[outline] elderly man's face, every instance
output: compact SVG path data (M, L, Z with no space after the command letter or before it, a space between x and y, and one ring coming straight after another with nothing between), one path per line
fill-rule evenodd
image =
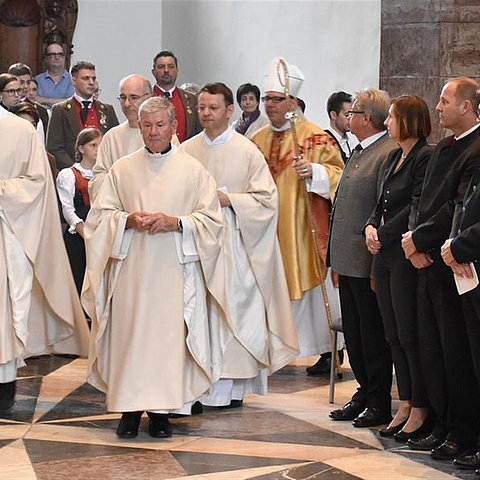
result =
M119 99L122 110L128 121L131 126L138 122L138 111L141 104L144 101L150 96L149 92L145 90L144 82L140 78L133 77L123 82L120 88Z
M356 101L354 101L351 108L349 115L349 123L350 131L357 136L357 138L361 141L366 138L365 133L365 129L369 122L367 114L361 109Z
M48 69L56 67L57 68L64 67L65 63L65 54L62 46L58 44L52 44L47 47L45 55L46 63Z
M285 95L278 92L267 91L265 97L263 97L265 105L265 110L268 117L273 126L278 128L285 124L286 120L285 116L289 110ZM297 103L296 99L291 99L290 102L291 109L293 110L297 107Z
M177 122L175 119L171 124L168 118L167 109L161 108L154 112L143 112L139 120L140 129L145 144L153 153L159 153L167 149L171 141L172 135L176 133Z

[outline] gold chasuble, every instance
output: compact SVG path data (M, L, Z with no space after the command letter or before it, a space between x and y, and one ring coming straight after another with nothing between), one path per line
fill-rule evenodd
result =
M306 292L321 284L325 279L327 270L325 260L328 235L330 206L343 168L343 164L340 153L333 140L322 129L300 117L296 122L296 131L301 152L304 158L311 163L322 164L325 168L330 180L330 201L312 193L305 193L304 181L299 179L293 166L295 153L291 131L275 132L268 125L255 133L252 140L264 155L277 186L279 197L278 236L291 300L300 300ZM318 250L321 256L320 271L317 265L314 239L312 231L311 221L314 220ZM307 194L311 200L312 219L309 218L307 203Z

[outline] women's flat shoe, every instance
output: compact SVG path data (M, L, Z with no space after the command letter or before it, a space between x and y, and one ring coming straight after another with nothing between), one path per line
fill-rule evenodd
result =
M395 441L401 443L405 443L409 440L415 440L425 436L431 432L432 422L427 418L421 426L415 430L411 432L404 432L403 429L397 433L393 435Z
M395 426L384 428L379 430L379 432L380 436L385 437L392 437L396 434L401 431L407 420L406 420Z

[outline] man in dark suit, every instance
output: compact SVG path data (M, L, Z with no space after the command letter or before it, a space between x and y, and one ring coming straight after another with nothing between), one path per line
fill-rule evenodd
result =
M332 420L352 420L355 427L369 427L391 422L391 401L392 363L389 348L385 339L383 324L371 282L372 256L366 248L363 228L377 202L377 194L382 180L387 156L397 145L387 136L384 124L390 104L390 98L386 92L374 89L369 89L355 93L352 108L349 112L350 128L360 142L350 158L341 177L333 207L327 260L339 277L339 290L345 340L350 363L359 386L351 401L341 408L330 412Z
M174 106L176 118L178 124L176 133L180 143L202 131L197 112L197 100L196 96L177 87L176 83L178 72L178 63L177 59L173 53L169 51L161 51L154 57L153 64L152 73L156 80L154 87L154 95L167 97Z
M69 167L75 162L75 144L78 133L85 128L92 127L99 129L103 134L119 123L113 107L98 101L93 98L96 76L95 67L91 62L79 61L71 69L72 80L75 90L74 96L53 106L47 134L47 150L55 157L58 169Z
M446 241L442 247L441 253L444 261L452 270L456 274L473 280L472 264L478 278L480 275L480 187L480 168L476 168L463 201L463 207L456 210L453 222L451 238ZM463 294L461 298L471 355L478 386L480 383L480 285ZM477 440L477 447L474 453L455 459L453 463L461 469L477 469L475 473L480 474L480 435Z
M343 163L347 163L348 159L351 155L354 148L358 143L357 139L353 136L349 134L350 130L349 121L347 113L351 108L352 104L352 95L340 90L331 94L327 101L327 111L329 118L329 129L325 129L325 132L329 134L336 142L342 155Z
M49 118L48 112L46 108L40 104L36 102L31 100L27 97L28 89L32 79L32 74L31 70L29 66L23 63L16 63L9 66L8 73L17 77L20 83L21 88L23 88L22 100L20 101L30 103L35 109L38 113L40 119L42 123L45 137L48 128Z
M474 447L479 430L479 410L480 400L474 376L464 316L452 273L440 257L440 249L450 234L455 209L459 208L473 173L480 165L480 129L477 121L478 83L466 77L459 77L446 83L441 92L440 100L436 107L442 127L452 130L454 134L440 141L434 150L427 168L421 196L417 208L416 217L402 240L405 255L419 271L418 299L419 338L422 367L429 400L436 419L435 426L430 436L407 441L410 447L419 450L431 450L432 458L444 460L462 456Z

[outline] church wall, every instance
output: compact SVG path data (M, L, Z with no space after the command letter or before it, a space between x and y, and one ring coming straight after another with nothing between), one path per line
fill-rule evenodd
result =
M275 55L281 55L301 69L307 77L300 96L307 102L307 117L324 126L328 123L325 108L326 100L332 91L342 89L350 92L368 86L378 86L380 45L380 0L318 0L314 1L294 0L289 1L217 0L153 0L149 1L79 0L78 22L74 38L73 60L86 59L96 63L103 101L114 104L120 118L121 113L116 100L118 80L124 75L136 72L151 78L150 72L153 55L162 49L172 49L179 58L179 83L190 81L201 84L211 81L223 81L235 91L241 83L250 82L261 86L264 68Z
M234 91L245 82L255 83L261 87L265 67L275 55L281 55L301 69L306 78L300 94L307 104L306 116L323 127L328 124L328 118L325 111L326 101L331 92L342 89L350 92L368 86L378 86L380 45L380 0L259 1L163 0L162 46L178 53L182 80L202 84L212 81L223 81Z
M150 72L154 52L160 49L162 25L162 8L161 1L151 0L78 0L78 19L73 41L74 45L72 59L72 64L79 60L87 60L93 62L96 66L96 72L102 93L100 99L105 102L113 104L120 121L124 118L117 99L119 79L131 73L138 73L150 78Z

